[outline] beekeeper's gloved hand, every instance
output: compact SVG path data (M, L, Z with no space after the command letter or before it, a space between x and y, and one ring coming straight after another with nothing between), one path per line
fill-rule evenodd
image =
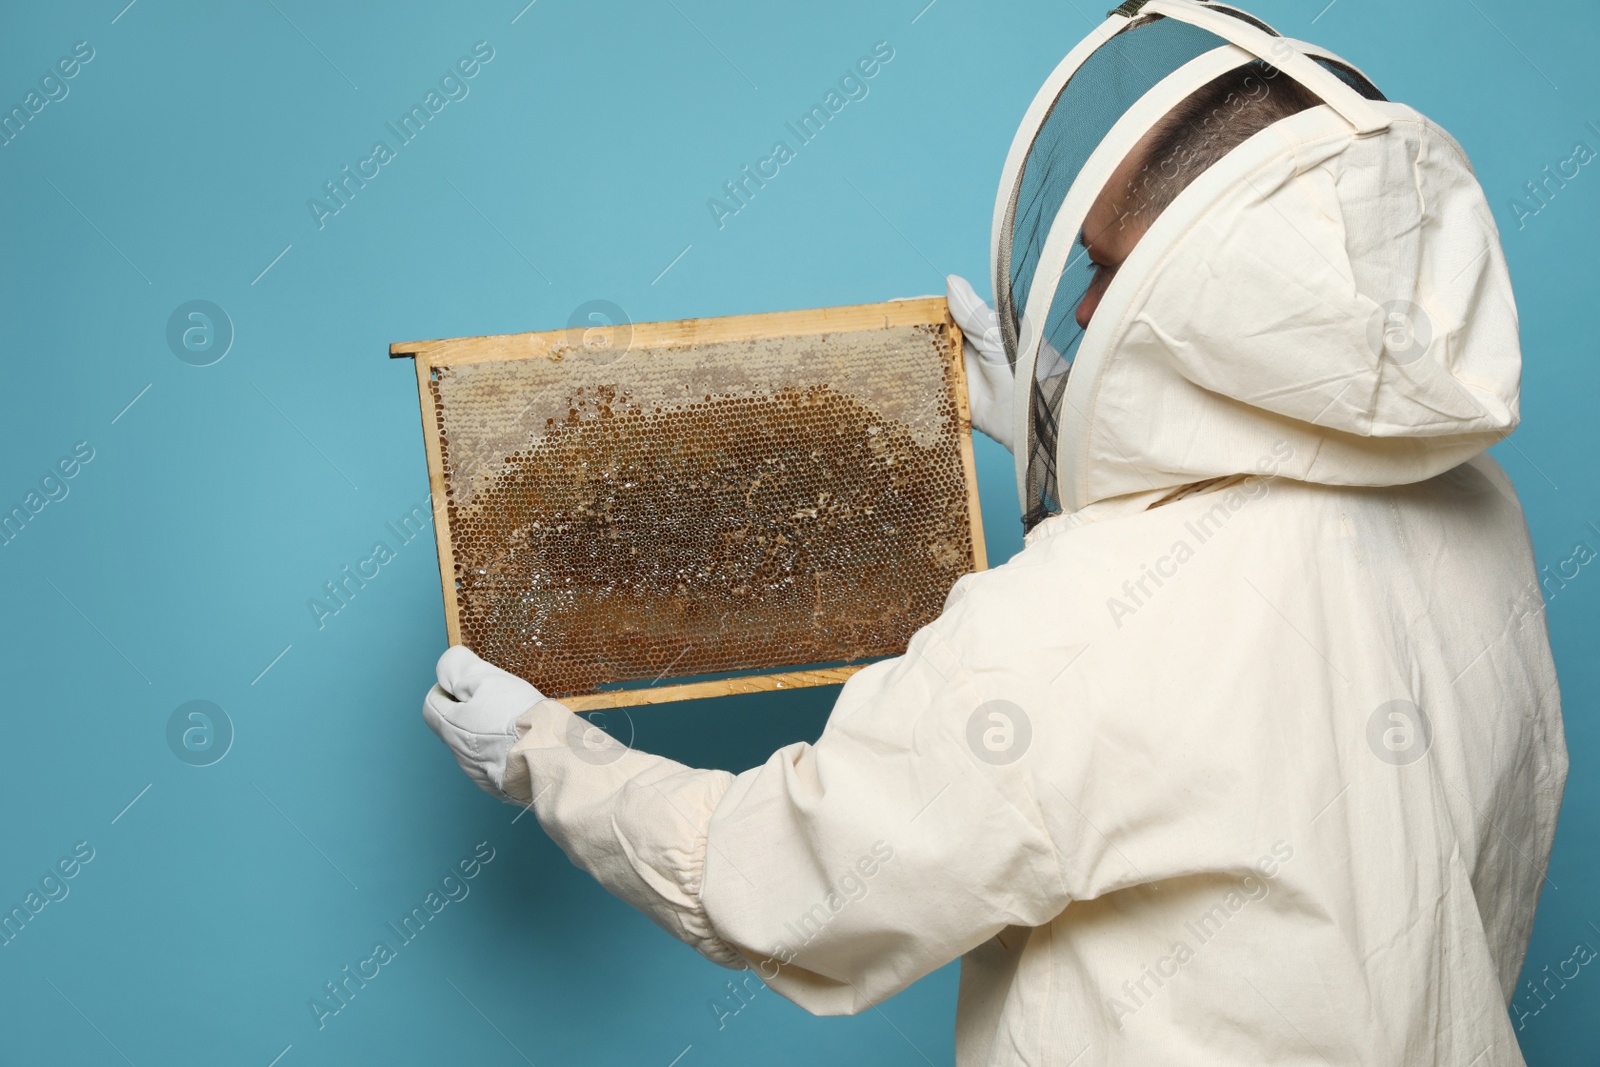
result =
M1007 359L997 313L984 302L965 279L955 274L947 277L947 299L953 319L961 328L966 339L965 362L973 425L1010 451L1014 451L1011 439L1014 383L1014 373Z
M437 662L438 684L431 689L424 702L423 716L428 726L449 746L464 772L485 791L501 799L522 803L503 789L509 752L518 739L516 721L524 711L545 698L533 685L486 662L462 645L450 647Z

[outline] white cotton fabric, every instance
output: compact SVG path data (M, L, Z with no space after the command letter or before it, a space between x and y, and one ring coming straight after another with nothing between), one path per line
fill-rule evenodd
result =
M1545 872L1568 763L1530 538L1510 480L1483 450L1515 427L1520 366L1515 307L1494 224L1460 148L1410 109L1380 104L1394 121L1385 132L1361 136L1325 107L1266 130L1200 178L1157 221L1109 288L1074 365L1059 442L1065 512L1038 525L1012 561L962 579L904 655L867 667L846 684L819 741L788 746L744 774L697 770L631 750L578 751L568 710L548 699L525 713L505 781L579 866L714 961L755 968L772 988L814 1013L856 1013L960 957L957 1063L977 1065L1521 1065L1508 1010ZM1433 340L1424 352L1385 353L1368 332L1381 307L1403 299L1425 309Z
M1331 110L1319 106L1264 130L1198 178L1154 223L1110 286L1084 338L1066 391L1058 456L1063 499L1070 510L1100 498L1239 471L1242 454L1262 456L1278 438L1295 445L1297 459L1284 473L1312 482L1351 485L1405 484L1445 471L1505 437L1517 425L1520 360L1516 309L1496 227L1466 158L1449 135L1405 105L1375 104L1393 117L1387 132L1359 137ZM1410 305L1400 329L1424 327L1432 338L1426 353L1385 354L1386 306Z
M458 644L445 651L437 666L438 684L431 689L424 701L423 714L425 723L448 746L464 773L489 795L506 800L503 782L511 748L520 738L514 722L519 712L543 699L542 695L529 683L482 660L464 646Z
M997 314L975 291L967 280L957 275L948 275L946 297L952 319L962 330L964 338L964 362L972 426L1012 452L1012 397L1015 387L1015 374L1007 358Z

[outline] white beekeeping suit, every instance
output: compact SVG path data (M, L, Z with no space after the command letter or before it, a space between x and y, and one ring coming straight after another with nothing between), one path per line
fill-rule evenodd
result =
M1459 145L1412 108L1385 101L1354 68L1218 5L1159 0L1125 5L1061 64L1029 111L1005 169L996 214L996 313L1016 385L1006 404L1028 531L1024 551L1002 566L963 578L903 656L868 666L847 683L818 742L788 746L745 774L698 770L584 735L584 722L461 648L446 653L426 715L483 784L527 803L576 864L715 962L755 968L770 987L817 1014L855 1013L960 957L959 1064L1187 1065L1316 1063L1495 1067L1522 1063L1508 1011L1542 884L1567 767L1556 684L1527 528L1509 479L1483 451L1516 426L1520 364L1515 307L1495 225ZM1085 226L1114 184L1163 199L1125 168L1177 104L1221 75L1247 67L1303 86L1312 102L1190 171L1114 267L1087 257L1099 241Z

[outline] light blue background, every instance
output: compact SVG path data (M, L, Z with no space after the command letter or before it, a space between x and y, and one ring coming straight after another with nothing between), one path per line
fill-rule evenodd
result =
M434 549L417 540L319 631L306 602L428 494L412 364L385 358L389 341L556 328L585 300L614 300L636 321L834 305L940 291L944 271L985 280L993 187L1017 119L1048 70L1099 18L1108 1L739 4L715 0L484 0L447 4L99 1L6 6L0 17L0 104L9 109L80 39L96 56L0 155L0 313L6 370L0 500L9 509L79 440L96 456L0 555L5 734L0 904L11 907L79 840L96 856L0 955L0 1063L479 1063L792 1064L951 1063L955 968L852 1020L814 1019L766 991L719 1029L710 1005L729 977L587 882L533 824L471 789L418 715L444 636ZM1452 130L1468 149L1500 220L1523 310L1525 427L1495 452L1521 489L1542 564L1600 543L1595 417L1600 163L1592 164L1519 229L1510 201L1581 139L1600 149L1600 9L1583 0L1428 2L1259 3L1284 32L1329 45ZM1600 948L1596 699L1600 565L1589 565L1551 600L1548 620L1563 685L1573 774L1526 973L1566 960L1580 939ZM635 714L638 745L703 765L746 768L783 743L818 734L832 690L666 708ZM480 39L496 51L469 87L320 231L305 204ZM705 204L881 40L894 60L722 230ZM496 859L321 1031L306 1004L482 840ZM1593 1063L1600 976L1592 964L1523 1023L1527 1059L1540 1067ZM169 313L197 297L225 307L238 333L227 358L201 369L177 360L164 341ZM220 703L237 731L227 757L204 769L179 762L164 739L168 716L191 698ZM987 532L996 562L1020 545L1006 456L979 441Z

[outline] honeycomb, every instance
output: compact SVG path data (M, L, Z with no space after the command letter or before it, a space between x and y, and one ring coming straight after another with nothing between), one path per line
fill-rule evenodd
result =
M729 341L666 343L619 353L563 346L526 357L433 363L427 376L438 432L461 642L553 696L588 694L623 683L858 661L903 652L912 633L938 615L951 584L974 565L973 525L963 449L967 427L958 411L960 353L944 325L921 324Z

